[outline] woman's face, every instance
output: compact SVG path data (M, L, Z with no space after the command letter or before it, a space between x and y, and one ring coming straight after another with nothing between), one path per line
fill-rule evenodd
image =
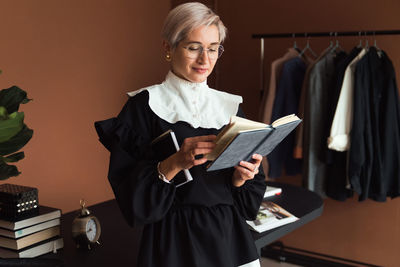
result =
M212 25L210 26L200 26L189 33L186 39L182 40L175 49L171 51L171 64L172 72L179 77L188 81L198 83L205 81L212 71L218 58L215 58L215 49L218 50L219 44L219 32L217 26ZM209 53L214 55L210 58ZM208 54L207 49L211 49ZM203 53L199 53L203 50Z

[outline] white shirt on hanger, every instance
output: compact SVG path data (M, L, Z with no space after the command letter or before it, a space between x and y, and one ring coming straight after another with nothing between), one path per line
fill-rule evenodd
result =
M354 84L354 78L355 68L358 61L366 54L367 51L364 47L360 52L349 64L346 68L340 93L333 120L331 127L330 134L327 141L329 149L340 151L347 151L350 146L350 132L352 123L353 115L353 106Z

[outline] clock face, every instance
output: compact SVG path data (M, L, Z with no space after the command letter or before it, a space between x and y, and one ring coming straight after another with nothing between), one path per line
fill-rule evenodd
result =
M97 226L97 225L94 219L90 219L87 221L86 228L86 233L88 240L92 242L96 242Z

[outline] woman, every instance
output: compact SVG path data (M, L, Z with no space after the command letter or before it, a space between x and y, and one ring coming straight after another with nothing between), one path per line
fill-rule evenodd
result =
M109 180L119 205L127 221L132 226L136 223L145 224L139 253L138 266L166 267L213 267L260 266L256 249L245 220L255 218L265 190L264 174L258 170L262 157L255 154L251 162L242 162L236 167L207 173L205 166L207 159L201 156L212 151L216 135L229 120L232 115L245 116L238 105L243 101L241 97L212 89L207 86L206 81L223 51L222 43L227 32L220 18L202 3L187 3L179 6L171 11L166 19L163 31L163 44L171 69L163 83L152 86L133 92L118 117L95 123L101 142L111 151L109 174ZM151 141L169 129L174 131L180 145L180 150L162 161L157 161L157 151L153 151L150 145ZM173 184L175 175L188 168L194 180L178 187Z

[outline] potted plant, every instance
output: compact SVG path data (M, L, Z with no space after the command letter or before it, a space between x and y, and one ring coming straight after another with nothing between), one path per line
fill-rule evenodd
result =
M33 130L28 128L24 122L24 112L18 112L20 104L26 104L31 100L27 98L27 93L23 90L16 86L13 86L9 88L0 90L0 180L4 180L20 174L18 167L9 163L14 163L24 158L24 152L19 150L28 143L28 141L32 138Z

